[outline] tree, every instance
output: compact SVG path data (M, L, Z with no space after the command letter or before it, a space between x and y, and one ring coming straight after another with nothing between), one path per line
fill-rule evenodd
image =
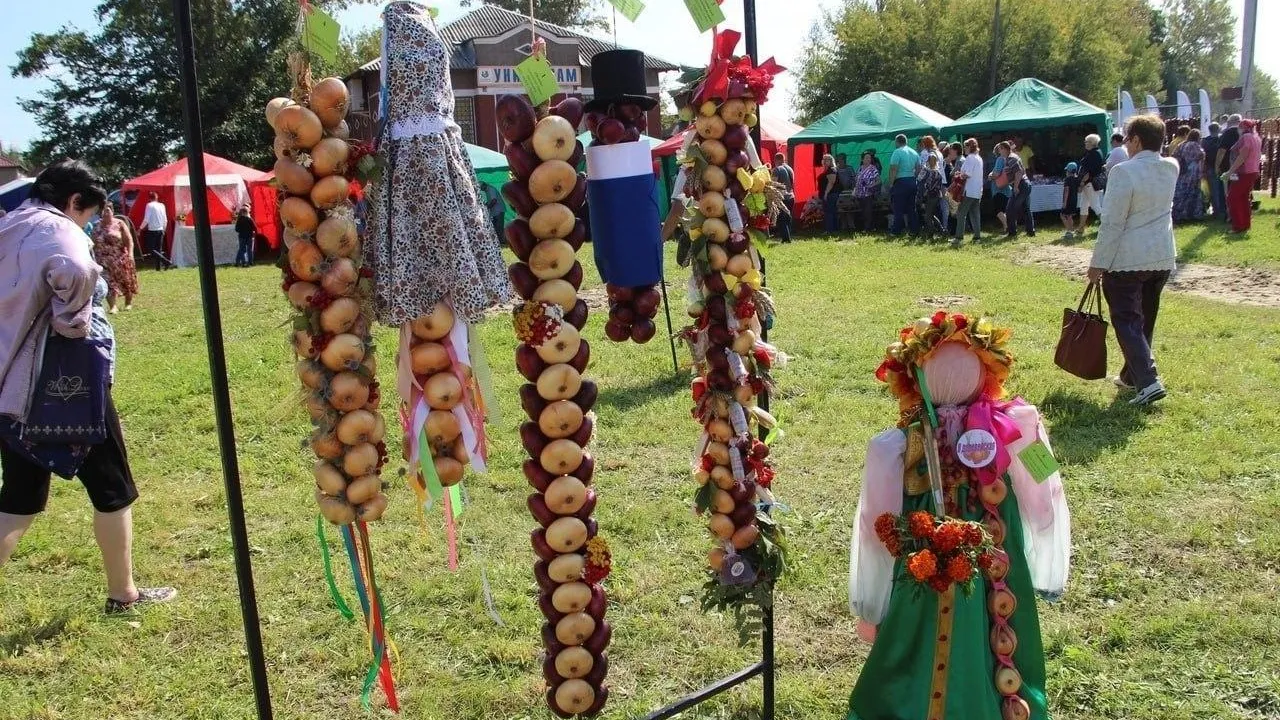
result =
M52 87L19 104L34 116L43 134L31 146L28 161L39 165L64 156L85 159L108 180L119 181L169 162L182 151L183 128L173 20L169 4L150 0L102 0L95 11L101 26L94 34L68 25L53 34L34 34L12 69L14 76L48 78ZM287 53L294 47L298 6L295 0L193 0L192 12L202 120L206 150L258 168L271 165L271 134L261 110L271 97L287 94L291 84L286 65ZM311 0L314 4L331 10L359 0Z
M955 118L988 99L988 70L993 37L992 19L995 0L884 0L874 6L864 0L848 0L815 23L799 65L798 100L801 124L813 121L871 90L884 90L911 99ZM1158 82L1159 54L1150 37L1151 10L1144 0L1023 0L1003 4L996 70L997 88L1023 77L1036 77L1101 106L1112 104L1117 86L1153 86Z
M352 73L362 66L380 57L381 53L382 32L381 27L373 26L348 35L342 39L335 69L337 74L344 77Z
M609 29L609 24L604 14L600 12L599 0L536 0L535 18L546 22L571 28L594 29ZM462 0L461 7L469 7L475 4L489 4L522 14L529 15L530 0Z
M1233 62L1236 51L1234 39L1235 18L1228 0L1166 0L1162 14L1165 31L1161 48L1161 80L1167 103L1174 103L1178 89L1190 94L1203 87L1215 96L1220 87L1235 85L1238 81L1238 66Z

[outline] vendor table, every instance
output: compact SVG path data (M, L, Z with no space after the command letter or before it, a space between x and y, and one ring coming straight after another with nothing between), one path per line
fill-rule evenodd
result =
M1062 210L1063 204L1063 183L1051 183L1049 184L1032 184L1029 202L1029 208L1031 212L1036 213Z
M170 260L178 267L192 267L198 265L195 228L178 224L175 228ZM215 225L210 227L212 236L213 256L216 265L224 265L233 264L238 250L238 238L233 225Z

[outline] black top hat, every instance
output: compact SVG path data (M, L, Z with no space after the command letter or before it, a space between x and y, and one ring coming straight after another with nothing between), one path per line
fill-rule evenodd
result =
M643 53L637 50L619 49L600 52L592 58L591 68L592 74L593 99L584 105L587 111L606 109L610 104L633 103L645 110L651 109L657 105L657 100L648 94Z

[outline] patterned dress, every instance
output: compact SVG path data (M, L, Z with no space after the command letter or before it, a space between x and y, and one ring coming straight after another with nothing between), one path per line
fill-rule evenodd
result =
M130 252L129 231L127 224L122 218L115 216L108 222L105 218L97 224L92 233L93 245L93 253L98 263L103 267L109 294L133 296L138 295L138 278L135 260Z
M1174 157L1178 160L1180 170L1176 184L1172 213L1173 221L1178 222L1203 219L1204 214L1204 198L1201 189L1201 183L1205 153L1199 142L1188 140L1180 144L1174 153Z
M424 314L441 300L451 302L458 316L471 323L479 321L487 309L509 300L512 293L498 239L480 193L472 164L466 154L459 126L453 121L454 99L449 76L450 46L441 36L426 6L398 0L385 7L383 78L385 121L379 149L386 163L381 179L370 186L367 236L364 244L365 262L374 275L375 316L386 325L399 326Z

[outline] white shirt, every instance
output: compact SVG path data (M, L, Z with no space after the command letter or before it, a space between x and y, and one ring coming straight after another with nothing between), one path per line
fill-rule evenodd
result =
M966 156L960 166L960 171L967 176L965 183L965 194L967 198L981 199L983 193L984 179L984 162L979 153L973 153Z
M1106 161L1105 166L1108 172L1116 165L1127 160L1128 160L1128 153L1125 147L1122 145L1112 149Z
M146 204L143 224L146 231L159 231L164 232L167 228L167 213L165 207L159 200Z
M1175 269L1176 250L1171 213L1179 166L1174 158L1165 158L1151 151L1143 151L1109 171L1107 191L1091 265L1109 271L1168 270Z

